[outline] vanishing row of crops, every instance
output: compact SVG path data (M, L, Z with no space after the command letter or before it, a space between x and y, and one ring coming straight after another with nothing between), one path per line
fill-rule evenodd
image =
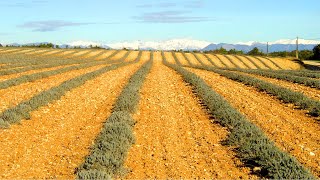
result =
M181 56L176 53L171 53L172 59L166 57L165 52L162 52L163 63L181 75L186 83L190 85L210 114L214 117L214 121L227 128L230 133L225 145L236 147L236 155L247 167L261 167L258 176L266 178L315 179L314 175L291 155L279 149L272 140L268 138L262 130L245 116L227 102L222 96L217 93L198 76L188 71L185 67L205 70L215 73L267 93L281 100L285 103L291 103L302 109L306 110L309 115L319 118L320 112L320 102L305 95L271 83L247 75L252 74L284 80L290 82L302 84L309 87L319 89L319 79L318 72L309 71L271 70L272 69L286 69L274 60L256 57L211 55L194 53L181 53ZM34 56L37 50L0 50L0 76L4 76L49 68L57 69L28 74L0 81L0 89L4 89L74 70L83 69L100 65L105 66L94 71L86 73L63 82L59 85L42 92L21 103L0 113L0 127L7 127L24 119L30 119L30 112L47 105L52 102L58 100L68 92L107 72L139 62L142 54L141 50L134 61L126 61L131 51L123 52L118 60L110 60L119 54L117 50L109 54L106 58L98 59L104 52L97 53L93 56L86 56L93 52L88 51L84 53L77 51L65 54L65 59L56 55L61 52L51 54ZM100 133L96 138L90 152L76 171L77 179L107 179L119 174L123 167L129 149L135 141L133 130L136 121L131 117L136 111L140 96L140 89L153 63L153 52L151 52L150 60L143 64L129 80L115 102L112 114L108 117ZM182 63L179 57L183 57L187 63ZM250 70L253 64L258 70ZM45 54L50 51L43 51L39 54ZM235 67L231 69L224 69L230 66ZM235 57L238 63L234 62ZM22 53L32 53L27 55Z

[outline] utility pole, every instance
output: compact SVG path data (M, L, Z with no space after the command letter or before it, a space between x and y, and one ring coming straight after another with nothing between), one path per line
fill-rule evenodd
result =
M296 43L296 59L299 59L299 53L298 55L299 51L298 46L299 40L298 36L297 38Z
M269 42L267 42L267 57L269 53Z

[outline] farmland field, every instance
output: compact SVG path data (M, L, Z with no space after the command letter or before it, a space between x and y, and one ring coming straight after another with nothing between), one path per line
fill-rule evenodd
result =
M0 179L19 179L24 178L95 179L118 178L131 179L200 178L237 179L282 178L293 179L320 178L320 89L320 71L306 70L302 65L288 59L250 56L207 54L196 52L148 51L87 49L0 48Z

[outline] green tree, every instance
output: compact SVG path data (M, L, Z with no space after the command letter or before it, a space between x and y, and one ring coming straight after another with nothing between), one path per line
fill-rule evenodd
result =
M3 47L2 43L1 45L0 43L0 47Z
M319 44L313 48L313 55L314 53L313 58L313 59L318 60L320 60L320 44Z
M250 55L263 55L263 52L262 52L256 47L254 48L246 54Z

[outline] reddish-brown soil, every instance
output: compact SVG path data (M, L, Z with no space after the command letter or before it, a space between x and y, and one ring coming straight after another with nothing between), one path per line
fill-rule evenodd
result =
M89 153L89 149L100 130L104 122L110 114L114 102L129 78L139 67L143 62L111 71L85 83L84 85L69 92L59 100L54 102L31 113L31 121L23 120L20 125L13 125L8 129L0 129L0 178L13 179L75 179L74 171L83 161L85 156Z
M307 116L305 111L293 109L292 106L283 104L278 100L264 93L259 92L255 89L233 81L211 72L200 70L188 69L195 73L209 84L212 88L226 99L236 108L264 131L268 137L274 141L278 147L296 157L302 164L311 169L314 174L320 177L320 134L319 136L320 129L319 122L312 118Z
M211 122L210 118L200 106L198 100L193 94L190 87L185 84L180 76L170 69L161 63L161 54L156 51L154 64L149 75L148 75L141 91L141 97L138 112L134 115L134 119L138 122L135 126L134 131L136 138L136 144L130 149L128 158L125 164L130 171L125 178L130 179L164 179L171 178L175 179L182 178L186 179L197 178L214 178L225 179L254 178L254 176L250 176L248 168L243 168L231 149L221 145L221 141L225 139L228 133L225 128Z

